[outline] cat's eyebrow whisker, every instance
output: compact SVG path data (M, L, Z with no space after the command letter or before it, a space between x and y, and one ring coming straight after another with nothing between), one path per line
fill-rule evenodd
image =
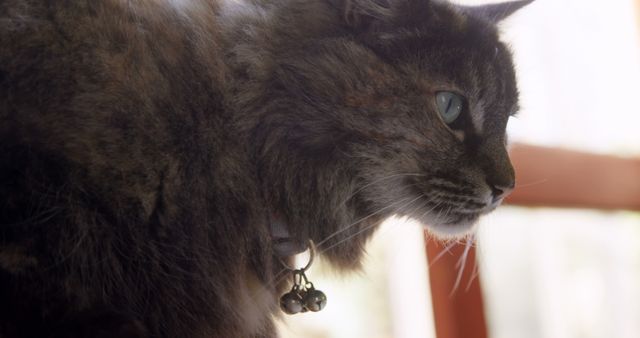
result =
M379 225L375 223L367 226L359 230L355 233L341 240L326 248L319 252L320 254L324 253L333 248L339 245L364 232L372 228L373 227ZM421 195L405 204L405 205L401 206L401 208L406 206L418 200L423 197L425 195ZM326 242L326 239L325 241L322 242Z
M427 175L416 173L398 173L396 174L389 175L381 178L368 183L361 187L356 190L352 193L341 203L338 205L342 206L357 194L366 188L373 185L385 180L397 177L406 176L425 176Z

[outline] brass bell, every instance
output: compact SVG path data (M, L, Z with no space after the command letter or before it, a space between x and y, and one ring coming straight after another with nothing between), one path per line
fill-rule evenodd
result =
M311 265L314 259L315 247L312 240L309 241L310 260L304 268L298 269L290 268L284 261L283 264L292 274L293 280L293 285L291 291L280 297L280 306L282 311L290 315L311 311L316 312L322 310L325 306L327 301L327 297L322 291L316 290L313 285L308 279L305 272Z
M296 292L292 291L285 294L280 298L280 306L283 311L284 312L291 315L302 312L304 308L301 298Z
M325 306L327 302L327 298L325 294L321 291L313 289L308 289L303 301L304 303L304 307L309 310L315 312L322 310Z

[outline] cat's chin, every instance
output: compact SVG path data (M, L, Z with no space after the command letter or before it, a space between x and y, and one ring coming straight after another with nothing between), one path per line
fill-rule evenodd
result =
M424 228L431 234L435 237L441 239L447 240L461 238L466 236L475 232L478 222L477 218L473 221L447 224L422 223Z
M453 220L449 222L444 222L432 219L417 219L430 234L437 238L445 240L455 239L465 237L475 232L480 215L479 213L477 216L467 217L460 220Z
M476 230L480 217L489 213L496 209L500 204L502 200L489 204L482 208L477 209L474 213L467 210L462 212L453 210L448 210L446 218L439 214L422 213L417 218L415 214L406 216L417 221L432 235L437 238L445 240L456 239L462 238L474 233Z

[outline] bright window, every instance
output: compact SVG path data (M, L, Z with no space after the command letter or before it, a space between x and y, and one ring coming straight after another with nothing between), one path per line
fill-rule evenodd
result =
M483 220L480 228L478 249L490 336L496 338L640 337L640 214L630 212L605 212L581 210L505 207ZM504 26L507 38L514 47L519 74L523 110L510 124L511 139L520 142L626 156L640 156L640 108L636 102L640 92L640 55L636 4L631 0L602 1L588 0L538 0L511 22ZM518 182L525 190L527 184L545 184L541 182Z

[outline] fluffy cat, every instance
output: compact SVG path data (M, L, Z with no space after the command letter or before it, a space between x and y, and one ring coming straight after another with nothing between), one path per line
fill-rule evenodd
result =
M527 3L519 2L472 8L434 0L298 0L244 2L205 0L0 0L0 337L273 337L278 294L288 286L276 276L283 269L273 248L273 223L278 221L287 237L298 244L314 239L320 252L339 269L357 268L367 239L381 220L396 213L421 220L435 233L449 237L469 231L479 216L493 210L513 187L514 174L505 149L505 128L509 115L517 111L517 90L510 52L499 40L494 24Z

